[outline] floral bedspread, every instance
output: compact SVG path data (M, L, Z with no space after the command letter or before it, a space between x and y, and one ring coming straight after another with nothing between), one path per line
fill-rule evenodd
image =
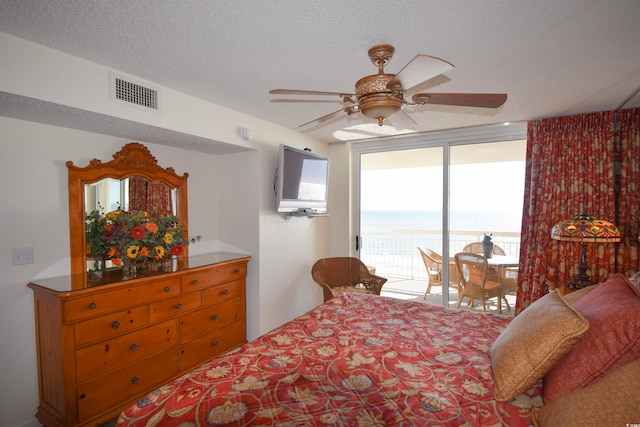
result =
M531 406L542 406L540 383L508 404L493 401L493 385L488 348L511 319L502 316L451 309L373 295L353 293L339 296L230 353L206 363L187 374L152 392L120 414L118 426L379 426L530 426L529 414Z

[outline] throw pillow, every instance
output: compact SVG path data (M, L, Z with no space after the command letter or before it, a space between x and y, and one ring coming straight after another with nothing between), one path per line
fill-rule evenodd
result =
M635 285L637 289L639 289L640 291L640 271L638 272L637 272L632 276L630 278L631 283Z
M564 295L565 300L571 304L573 304L581 298L585 296L589 293L597 288L598 284L597 284L590 286L571 292Z
M534 408L531 415L534 426L554 426L573 427L596 426L624 426L640 420L640 360L636 360L595 381L586 387L574 390L562 396L541 408Z
M640 358L640 293L623 274L615 274L587 295L575 302L574 306L590 323L589 330L580 341L547 375L544 380L543 397L546 404L571 390L586 386L599 377Z
M490 357L494 380L494 398L498 401L509 401L535 384L572 348L589 327L588 323L564 298L559 292L552 292L536 301L514 318L490 347Z

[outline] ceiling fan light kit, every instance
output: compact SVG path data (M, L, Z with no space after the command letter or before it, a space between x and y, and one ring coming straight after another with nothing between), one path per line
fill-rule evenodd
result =
M395 51L394 47L388 44L382 44L371 47L368 52L369 57L374 65L378 67L378 73L361 78L355 83L355 95L343 92L333 92L286 89L272 89L269 94L300 95L318 95L339 96L346 105L341 109L301 125L304 126L323 122L343 113L351 115L360 111L366 117L377 120L379 126L383 126L385 120L398 113L406 105L419 105L432 104L489 108L497 108L504 104L507 98L507 94L485 93L419 93L412 96L411 101L404 98L407 90L423 82L452 69L454 66L446 60L427 55L418 55L411 61L397 74L386 74L383 69L390 61ZM409 119L403 122L416 123Z
M382 126L385 119L387 119L400 111L403 105L403 99L382 94L376 94L364 97L359 100L359 110L367 117L377 120L379 126Z

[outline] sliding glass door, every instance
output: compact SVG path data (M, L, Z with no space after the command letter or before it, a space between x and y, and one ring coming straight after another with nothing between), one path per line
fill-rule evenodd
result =
M365 263L375 266L379 272L385 272L388 276L414 278L422 263L418 253L418 246L434 248L442 254L443 218L443 147L431 147L363 154L360 159L360 244L360 257Z
M406 143L357 146L355 151L358 173L357 196L357 254L366 264L377 269L375 273L388 278L387 290L400 287L421 298L431 280L430 301L438 300L442 305L455 304L457 297L455 264L441 261L435 271L420 249L436 258L451 259L455 253L462 251L467 244L481 241L486 233L510 255L519 256L520 230L523 201L526 139L524 125L508 131L499 129L441 133L434 137L414 138Z

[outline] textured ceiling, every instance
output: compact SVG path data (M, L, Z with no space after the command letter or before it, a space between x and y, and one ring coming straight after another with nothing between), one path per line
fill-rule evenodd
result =
M638 94L640 83L640 0L410 0L393 2L376 0L275 1L255 0L109 0L1 0L0 5L0 31L60 50L211 102L306 133L324 141L372 137L396 131L386 126L382 128L360 115L341 116L317 126L299 129L299 125L339 109L341 103L272 103L269 89L282 88L351 92L358 78L377 73L366 52L374 44L389 43L396 47L395 55L385 71L395 74L419 52L443 58L454 64L456 68L416 88L436 92L507 92L508 102L497 110L458 107L414 106L405 109L419 125L411 131L426 131L640 106Z

